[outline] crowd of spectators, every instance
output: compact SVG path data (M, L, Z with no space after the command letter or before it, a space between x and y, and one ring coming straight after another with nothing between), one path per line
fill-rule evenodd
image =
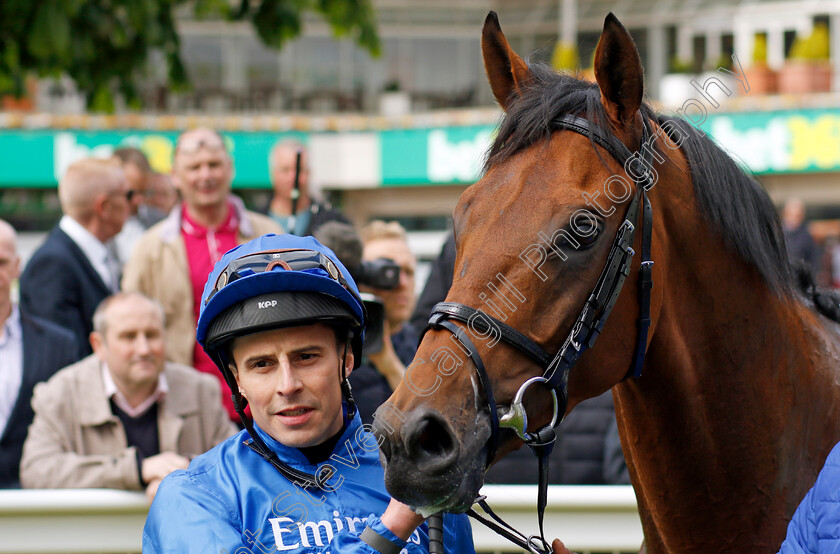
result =
M372 221L357 230L340 211L314 195L310 189L308 157L304 144L279 141L267 155L274 197L258 212L249 210L231 190L235 164L223 137L213 129L199 128L181 133L175 145L171 175L156 173L140 149L117 148L112 159L83 159L70 165L58 183L62 217L21 271L14 228L0 220L0 488L103 487L146 491L151 499L163 477L234 433L239 423L227 383L194 337L207 275L226 251L265 233L313 234L336 253L359 284L373 320L361 365L349 378L363 422L372 423L376 411L398 385L412 359L431 307L444 299L451 284L455 257L455 238L449 235L418 301L415 280L417 261L404 228L398 222ZM628 482L617 437L611 397L607 394L579 406L567 430L561 429L552 475L552 483L596 484ZM524 450L490 470L489 483L536 482L536 459ZM19 280L19 302L13 301L13 282Z
M814 283L822 288L840 289L840 228L831 220L818 221L807 217L808 208L803 200L797 197L792 197L787 199L780 209L780 215L788 256L800 277L805 277L805 281Z

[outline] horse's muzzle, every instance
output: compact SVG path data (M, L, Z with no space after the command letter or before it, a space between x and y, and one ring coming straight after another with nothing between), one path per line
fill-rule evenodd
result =
M460 511L470 507L483 481L484 460L480 455L476 456L474 446L483 451L480 443L487 440L487 432L469 432L466 437L459 437L448 420L436 411L424 406L409 412L401 423L377 417L374 424L373 431L380 443L381 458L385 473L386 488L393 497L424 513L444 509ZM469 457L462 455L472 452Z

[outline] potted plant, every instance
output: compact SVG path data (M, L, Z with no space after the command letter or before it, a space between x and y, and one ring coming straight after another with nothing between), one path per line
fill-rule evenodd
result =
M30 112L35 109L35 105L34 100L37 96L37 89L38 85L37 80L34 76L30 76L25 79L18 95L12 94L0 95L0 111L19 111Z
M778 90L778 73L767 65L767 36L763 33L759 33L755 35L752 59L752 64L744 70L745 77L750 89L747 94L754 95L760 95L775 94Z
M385 84L379 98L380 115L391 117L406 115L411 112L411 97L407 91L402 90L398 80L394 79Z
M577 47L573 44L561 41L557 41L553 50L551 60L551 65L558 71L573 74L579 71L579 60Z
M827 92L831 90L831 82L832 72L829 60L829 34L827 26L823 24L816 24L810 36L806 37L797 37L793 44L787 61L779 73L779 92L785 94L802 94L816 92Z

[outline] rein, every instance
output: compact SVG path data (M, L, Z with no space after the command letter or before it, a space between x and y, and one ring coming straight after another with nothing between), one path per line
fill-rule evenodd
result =
M637 174L644 177L637 181L637 190L616 233L604 267L563 345L553 356L521 332L477 309L455 302L443 302L435 305L425 330L442 328L451 332L469 354L486 397L491 423L491 433L488 439L486 467L490 465L498 448L500 427L512 429L538 457L539 477L537 504L540 536L527 537L500 519L480 496L477 502L493 521L483 517L470 508L467 514L525 550L534 554L550 553L551 549L544 536L543 523L547 497L549 457L556 439L555 427L564 417L568 401L568 373L585 351L593 346L613 308L631 268L631 262L635 252L632 247L640 215L642 226L642 249L638 285L639 314L636 344L633 357L625 378L641 376L650 324L650 292L652 285L651 241L652 237L652 208L646 192L656 183L650 169L652 165L650 149L642 149L643 161L634 156L622 142L587 120L573 115L564 115L553 121L557 128L572 131L588 137L604 149L625 168L631 158L637 165ZM464 329L449 320L461 322L483 333L493 330L499 334L500 339L526 355L544 370L543 375L529 379L521 385L506 413L500 417L490 378L477 350ZM534 432L528 432L528 417L523 402L525 391L534 383L543 383L553 396L554 412L551 422ZM650 134L647 121L643 121L641 145L648 144Z

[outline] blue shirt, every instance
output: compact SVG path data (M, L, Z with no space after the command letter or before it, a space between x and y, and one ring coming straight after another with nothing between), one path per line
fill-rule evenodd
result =
M428 536L426 523L419 527L406 542L401 541L382 524L379 518L391 500L384 486L384 475L375 438L362 427L358 413L345 430L328 460L313 466L298 449L282 445L256 426L258 434L280 459L294 468L314 475L326 465L334 473L322 490L306 490L288 481L268 462L243 443L251 438L245 430L193 460L188 469L172 472L160 485L146 521L143 538L143 552L251 554L274 552L311 553L377 553L359 538L366 525L402 546L402 554L428 553ZM471 530L467 516L446 514L444 518L444 542L448 553L474 553Z
M801 502L787 528L787 535L779 551L782 554L840 553L840 442L831 451L814 485Z
M311 211L308 209L299 211L294 216L288 215L280 215L270 211L270 217L281 225L288 233L300 236L304 236L309 226L311 219Z

